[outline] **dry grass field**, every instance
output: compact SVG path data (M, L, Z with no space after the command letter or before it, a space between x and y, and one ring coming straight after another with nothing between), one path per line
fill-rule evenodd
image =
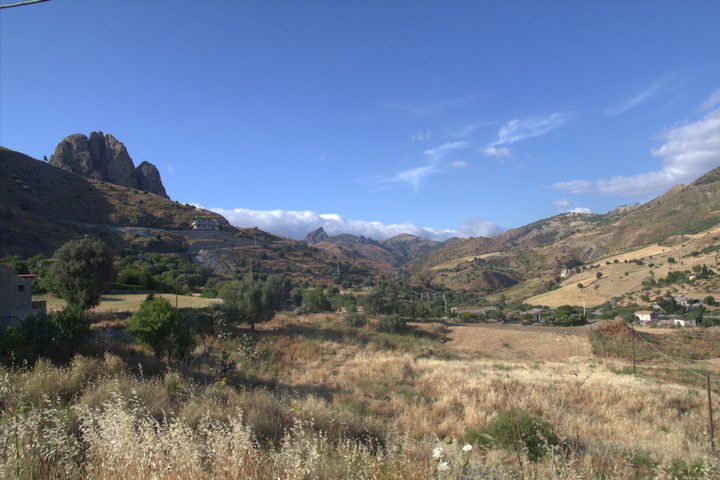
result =
M147 294L141 294L134 293L130 294L108 294L103 296L99 305L92 310L98 313L131 313L135 311L147 296ZM177 308L204 308L219 303L220 299L206 298L194 296L177 295ZM34 295L32 300L42 300L47 302L47 307L48 311L57 311L62 309L66 306L64 301L50 294L44 295ZM176 295L163 293L157 295L167 299L174 306L176 303Z
M613 298L625 295L629 298L636 297L642 289L642 282L653 274L655 278L663 278L672 270L690 270L693 266L705 264L712 267L716 267L717 259L715 253L695 256L687 256L692 252L717 243L715 239L720 235L720 230L716 228L699 234L687 235L670 245L651 245L636 250L595 261L591 264L599 267L575 273L562 281L559 288L525 299L525 303L553 307L564 305L589 306L601 305ZM684 285L678 289L678 293L703 297L707 295L718 295L720 292L698 286ZM630 262L637 259L643 261L643 266ZM671 264L668 260L671 256L677 261ZM597 272L602 272L602 278L596 279ZM582 283L584 288L579 288L577 283Z
M110 355L97 359L78 357L66 368L42 362L31 369L0 370L0 404L4 408L0 436L0 477L7 478L308 479L436 479L719 478L720 462L707 451L704 395L696 387L624 374L628 362L592 357L583 330L491 325L445 326L438 324L418 324L399 334L377 333L372 326L347 327L339 315L278 316L271 322L260 325L249 345L239 330L236 337L201 337L190 364L155 373ZM557 435L560 443L534 461L527 451L472 440L507 409L540 417ZM222 351L235 367L217 374Z

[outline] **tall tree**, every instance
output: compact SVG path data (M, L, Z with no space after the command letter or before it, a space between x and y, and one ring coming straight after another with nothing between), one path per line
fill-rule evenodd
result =
M223 284L219 290L219 295L223 300L225 309L228 315L238 323L246 323L250 325L251 330L255 330L255 324L271 320L276 312L282 309L286 304L290 288L288 281L280 277L270 276L264 281L247 278L242 281L236 281Z
M101 296L112 282L115 276L112 253L102 241L88 237L68 242L59 248L54 255L55 259L51 267L51 283L53 292L66 301L69 305L85 309L92 308L98 304Z

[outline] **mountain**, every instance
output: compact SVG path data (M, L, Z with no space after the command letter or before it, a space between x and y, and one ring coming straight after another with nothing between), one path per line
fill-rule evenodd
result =
M491 238L450 239L439 248L412 262L406 267L416 280L460 288L494 291L500 277L506 285L523 284L527 294L538 294L556 285L564 272L609 256L634 250L649 245L666 245L685 235L698 234L720 224L720 167L699 178L687 186L679 185L643 205L623 206L605 214L566 213L538 221L525 226L509 230Z
M59 143L49 161L50 164L63 169L91 179L104 181L166 197L167 193L162 183L158 169L152 164L148 162L143 162L136 168L125 146L112 135L99 132L92 132L89 137L82 134L73 134L66 137Z
M213 212L173 201L166 197L100 180L92 179L0 146L0 256L13 255L29 256L39 253L50 254L66 241L89 234L102 239L118 252L124 248L186 255L193 261L207 266L221 274L268 273L283 273L297 279L314 282L328 282L339 271L343 278L358 282L384 271L384 267L358 259L353 262L301 242L273 235L258 229L233 227L221 216ZM199 218L213 218L221 224L221 231L198 231L190 229L192 221Z
M408 234L401 234L383 241L377 241L368 237L345 234L330 236L321 227L308 233L305 239L306 244L322 249L335 256L353 261L359 261L373 264L377 269L395 271L410 261L424 255L441 246L442 242L432 240Z
M86 177L35 159L21 153L0 147L0 177L3 181L0 191L0 254L32 254L40 252L50 253L67 240L86 233L103 230L102 236L108 236L108 229L143 227L157 228L169 231L187 229L195 218L214 218L227 228L232 228L222 216L209 211L178 203L166 197Z

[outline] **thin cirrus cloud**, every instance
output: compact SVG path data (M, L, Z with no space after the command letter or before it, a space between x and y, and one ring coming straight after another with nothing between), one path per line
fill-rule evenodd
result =
M469 148L471 144L465 141L455 141L446 143L424 150L423 155L428 158L428 164L404 170L399 171L390 176L380 178L379 181L385 184L406 184L412 187L413 190L418 190L422 185L426 178L442 172L441 162L452 151ZM454 167L461 167L463 162L456 161L450 164Z
M720 108L707 113L702 119L684 124L665 131L661 136L665 141L660 147L652 151L652 155L662 159L662 166L660 170L625 176L615 176L608 179L593 180L578 179L552 184L554 188L574 193L590 192L613 195L640 196L659 193L675 184L689 181L720 165Z
M535 117L529 117L521 119L512 119L500 128L497 134L497 140L489 146L499 146L512 144L525 139L541 136L561 126L571 119L573 113L565 112L558 112L547 115Z
M660 93L667 85L669 78L666 76L656 81L651 85L637 94L618 103L606 109L604 114L612 116L619 115L636 107L648 101Z
M338 214L330 213L323 214L308 210L255 210L243 208L228 209L214 208L210 210L224 216L231 224L240 227L256 227L271 233L299 240L304 238L308 232L321 227L330 235L335 235L343 233L366 236L378 240L384 240L393 236L406 233L437 240L444 240L451 237L486 236L494 235L503 231L499 226L491 222L479 219L471 219L456 229L435 229L428 227L420 227L411 222L388 224L377 221L358 220L348 219Z
M553 203L561 213L566 213L592 214L592 210L586 207L573 207L571 202L566 199L560 199L552 201Z
M489 146L484 148L480 149L480 151L483 155L500 159L507 158L511 158L513 155L512 151L507 147L503 146L499 147L493 146Z
M720 102L720 88L712 93L705 101L700 107L700 111L707 111L712 109L717 106Z

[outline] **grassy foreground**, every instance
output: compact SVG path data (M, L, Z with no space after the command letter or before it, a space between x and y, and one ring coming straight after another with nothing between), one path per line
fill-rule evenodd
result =
M64 368L42 361L32 367L0 371L0 405L2 409L0 469L1 478L313 479L556 478L719 478L720 462L708 452L703 392L688 387L617 374L600 361L584 357L562 363L520 362L458 356L446 347L444 326L424 325L402 333L376 333L371 325L356 328L345 325L340 315L318 315L303 317L278 317L252 336L238 329L221 335L202 335L190 362L170 370L138 355L128 362L115 355L77 357ZM483 434L490 423L507 410L524 412L546 422L559 439L534 461L521 443L509 447Z

